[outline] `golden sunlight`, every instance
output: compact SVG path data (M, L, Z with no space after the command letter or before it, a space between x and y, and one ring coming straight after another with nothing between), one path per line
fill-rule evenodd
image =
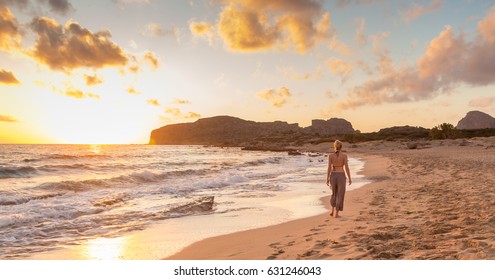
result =
M47 129L47 134L51 136L61 143L80 144L116 144L145 143L148 139L139 139L149 134L150 129L149 125L153 123L153 119L156 119L154 109L149 106L144 99L138 96L125 95L119 92L117 93L110 93L102 96L100 100L90 98L82 99L77 99L64 96L55 96L51 97L51 109L44 115L45 121L43 122Z
M123 254L125 241L125 237L120 237L116 238L101 238L90 240L87 244L85 250L84 255L86 255L88 259L103 260L116 260L120 258Z

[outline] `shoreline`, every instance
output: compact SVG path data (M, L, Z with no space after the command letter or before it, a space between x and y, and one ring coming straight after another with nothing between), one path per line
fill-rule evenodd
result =
M346 193L345 206L339 219L324 214L271 226L204 239L191 245L180 252L163 259L170 260L311 260L329 259L334 260L354 259L369 260L387 259L418 260L466 260L495 259L495 219L492 214L495 209L495 175L492 170L495 165L495 137L460 140L425 141L415 143L414 148L410 148L410 142L386 141L377 141L344 146L350 156L361 158L365 163L363 174L373 182ZM303 149L310 151L320 151L324 144ZM328 208L328 196L323 199Z
M290 221L280 224L212 237L194 243L173 255L163 259L168 260L222 260L226 259L245 260L276 259L280 254L285 254L287 259L298 259L302 257L288 248L297 245L297 237L304 237L304 241L311 241L318 235L325 223L336 221L332 225L332 236L327 237L335 239L351 227L350 217L359 213L359 205L368 202L360 198L374 188L375 181L360 187L346 192L346 201L344 210L340 218L329 217L328 212L314 216ZM386 157L358 154L352 156L364 161L364 168L358 173L366 178L378 178L383 175L375 167L387 165L389 161ZM331 196L327 195L320 198L325 208L330 212L329 198ZM311 249L305 252L307 256L311 254ZM260 258L266 254L266 258Z
M311 162L307 168L307 163L303 164L307 170L297 176L291 171L287 174L289 179L281 178L276 181L266 181L267 186L282 184L286 186L282 189L267 190L257 188L247 194L229 193L215 195L215 211L204 215L188 215L175 219L158 220L150 224L146 228L130 231L118 236L100 236L75 245L61 246L55 249L35 253L25 259L103 259L107 258L120 259L160 259L166 256L170 256L193 243L207 238L251 229L265 227L316 215L326 212L320 200L322 195L328 195L329 191L321 178L326 169L323 155L308 154L301 157L287 157L297 162ZM363 168L364 162L354 159L351 165L351 170L355 173ZM354 186L359 187L366 183L361 176L354 174L355 181ZM288 166L278 165L281 171L274 174L283 175ZM226 211L230 205L236 205L236 211ZM272 158L271 152L267 157Z

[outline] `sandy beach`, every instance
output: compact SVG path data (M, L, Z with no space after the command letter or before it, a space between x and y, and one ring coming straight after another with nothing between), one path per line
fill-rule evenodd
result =
M344 143L344 149L350 156L365 160L363 174L373 182L346 194L344 210L338 219L326 214L289 222L283 224L205 239L166 259L203 260L263 260L268 259L285 260L356 259L369 260L384 259L423 260L440 259L444 260L461 259L495 259L495 167L495 137L415 142L383 141L352 144ZM301 147L307 151L328 152L332 143ZM324 207L329 207L329 197L322 197ZM325 173L321 176L324 185Z

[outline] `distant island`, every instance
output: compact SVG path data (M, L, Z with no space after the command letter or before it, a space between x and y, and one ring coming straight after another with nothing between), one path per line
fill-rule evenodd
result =
M314 144L333 141L335 139L340 139L351 143L378 140L408 140L446 138L463 138L479 136L495 136L495 119L488 114L477 111L471 111L458 123L457 128L449 124L443 124L431 129L421 127L399 126L381 129L377 132L365 133L355 130L349 121L339 118L332 118L328 120L313 120L311 126L301 128L297 123L291 124L283 121L265 122L258 122L246 120L230 116L218 116L207 118L203 118L191 123L183 123L167 125L152 131L150 137L149 144L156 145L197 145L234 146L252 150L277 150L289 151L308 143Z

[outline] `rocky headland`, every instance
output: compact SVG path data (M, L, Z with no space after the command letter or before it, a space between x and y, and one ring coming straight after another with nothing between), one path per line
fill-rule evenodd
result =
M438 139L456 139L495 136L495 119L488 114L473 110L460 120L455 128L451 125L441 126L431 129L409 126L397 126L381 129L376 132L363 133L354 129L352 124L347 120L339 118L332 118L328 120L313 120L309 127L301 127L296 123L291 124L283 121L265 122L258 122L246 120L230 116L219 116L200 119L191 123L183 123L167 125L152 131L150 137L149 144L168 145L205 145L242 147L247 150L284 151L296 151L305 146L328 142L339 139L349 143L356 143L372 141L391 141L414 142L404 146L410 149L415 149L421 147L416 142L425 140ZM438 134L438 130L443 127L453 130Z
M327 120L313 120L311 126L307 127L300 127L297 123L291 124L282 121L266 122L255 122L229 116L218 116L214 117L200 119L192 123L185 123L168 125L151 131L149 144L192 145L238 146L242 146L248 149L277 150L278 149L286 150L287 146L303 144L315 136L353 134L358 133L353 128L351 123L343 119L334 118Z

